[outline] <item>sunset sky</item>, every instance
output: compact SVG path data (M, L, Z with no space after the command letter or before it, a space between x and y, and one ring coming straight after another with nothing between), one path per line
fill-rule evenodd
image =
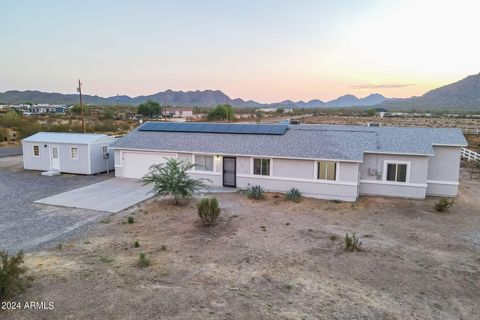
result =
M253 0L151 1L3 1L0 11L0 91L30 89L74 94L77 79L82 78L85 93L106 96L119 94L134 95L150 94L168 89L177 90L220 89L232 98L253 99L262 102L320 99L327 100L349 93L362 97L375 92L391 97L405 97L422 94L428 90L480 72L480 1L388 1Z

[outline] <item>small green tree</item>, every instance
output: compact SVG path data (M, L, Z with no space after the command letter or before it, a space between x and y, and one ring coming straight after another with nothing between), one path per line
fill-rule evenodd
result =
M151 191L157 196L174 196L175 204L179 204L179 199L192 196L195 191L203 189L208 189L204 181L209 179L195 179L190 177L187 172L195 166L195 165L185 161L180 161L172 158L168 158L166 163L151 166L148 173L142 178L145 184L153 183L154 185Z
M78 105L76 105L72 107L68 110L73 114L76 115L81 115L81 107ZM88 115L90 111L88 107L84 105L83 106L83 111L84 115Z
M376 109L372 108L365 110L365 114L370 117L372 117L376 115Z
M152 118L157 117L161 114L161 109L160 104L154 101L150 100L148 100L148 101L139 105L138 110L137 112L142 115L148 118Z
M232 106L228 104L224 104L222 105L218 105L214 108L209 111L207 117L208 121L221 120L225 120L229 121L234 119L235 118L235 114Z

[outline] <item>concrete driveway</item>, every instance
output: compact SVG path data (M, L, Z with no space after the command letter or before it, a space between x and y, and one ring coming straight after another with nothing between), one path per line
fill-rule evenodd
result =
M35 203L69 207L116 213L145 200L153 196L150 192L151 186L145 186L140 180L121 178L114 178L97 183L49 197L35 201Z

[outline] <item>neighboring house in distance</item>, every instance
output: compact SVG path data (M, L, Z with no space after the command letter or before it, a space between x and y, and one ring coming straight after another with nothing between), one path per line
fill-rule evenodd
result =
M109 149L110 144L116 140L108 135L100 134L66 133L48 132L40 132L22 140L23 156L24 168L30 170L40 170L44 171L80 174L94 174L114 169L114 165L113 155Z
M174 108L169 107L166 111L162 108L162 114L170 117L183 118L188 118L193 117L193 107L172 107Z
M45 114L64 114L68 111L69 107L65 105L60 105L40 104L30 105L26 104L22 104L20 105L13 106L13 107L19 110L23 111L24 114L32 114L36 115Z
M284 192L293 187L297 188L307 197L355 201L359 195L373 195L415 198L424 198L428 195L457 196L461 147L467 146L467 142L459 129L341 126L317 125L284 125L147 122L111 145L115 152L115 173L117 177L140 178L145 175L151 165L165 162L167 158L187 160L195 164L196 168L189 173L192 177L209 179L214 185L245 188L249 185L260 185L268 191Z
M272 113L277 111L277 108L272 107L269 107L265 108L261 108L254 110L257 112Z

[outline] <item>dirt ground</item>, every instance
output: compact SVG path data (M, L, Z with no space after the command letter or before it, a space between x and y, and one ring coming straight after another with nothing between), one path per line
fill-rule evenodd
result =
M177 207L168 201L152 200L99 222L84 238L51 250L27 254L26 262L34 281L29 289L14 301L35 301L54 302L54 310L28 310L0 311L0 318L5 319L397 319L480 319L480 200L478 196L480 181L463 178L459 196L449 213L439 213L432 210L437 199L412 200L372 197L363 197L356 204L304 199L299 203L287 203L281 194L268 194L263 201L248 200L243 193L221 194L217 196L223 209L220 222L213 228L202 227L196 215L194 199ZM347 232L356 232L361 239L363 252L345 252L343 238ZM141 251L146 252L152 261L151 267L141 269L136 265ZM125 223L131 214L136 221L132 224ZM139 241L140 247L134 248L134 241Z

